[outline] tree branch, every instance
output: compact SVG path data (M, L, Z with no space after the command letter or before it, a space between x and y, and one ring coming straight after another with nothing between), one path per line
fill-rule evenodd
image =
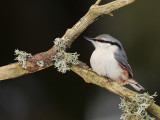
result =
M135 1L133 0L116 0L107 4L103 5L97 5L99 4L101 0L97 0L97 2L93 5L91 6L89 10L84 17L83 17L70 29L68 29L62 38L67 38L70 40L68 45L67 48L71 48L70 47L73 42L88 26L93 22L98 19L98 17L104 14L110 14L112 11L124 6L133 2ZM54 46L49 50L35 55L27 60L27 69L25 70L20 67L17 62L4 66L0 67L0 80L3 80L18 77L27 74L31 73L44 69L53 65L53 58L56 53L54 50ZM43 67L39 67L36 63L40 60L43 60L45 64Z
M70 40L68 45L67 46L67 50L71 45L76 38L92 23L96 20L102 15L105 14L109 14L113 11L119 8L134 2L134 0L116 0L107 4L103 5L99 5L99 4L102 0L98 0L95 4L91 6L89 10L84 17L83 17L70 29L68 29L62 38L67 38ZM53 60L53 58L56 53L53 46L51 49L45 52L39 53L30 58L27 59L27 64L26 62L27 69L22 69L22 68L17 62L4 66L0 67L0 80L3 80L18 77L27 74L39 71L40 70L47 68L54 65ZM88 66L87 66L83 63L81 61L79 65L73 65L71 66L71 70L75 72L79 75L87 82L92 83L105 88L114 93L124 97L130 100L134 99L133 98L137 93L128 89L109 79L99 76L95 73L89 70ZM157 105L153 103L148 109L151 113L160 118L160 107ZM44 63L44 65L45 66L41 67L37 65L37 61L40 61L41 59Z
M94 71L89 70L89 67L85 64L81 62L80 63L79 65L73 65L71 66L71 70L78 74L80 76L88 83L92 83L99 86L104 88L116 94L126 98L131 101L133 100L134 96L135 96L140 93L138 93L128 89L128 88L125 87L107 78L100 76L93 72ZM151 104L147 110L151 113L159 118L160 118L160 106L159 106L154 103L152 104Z

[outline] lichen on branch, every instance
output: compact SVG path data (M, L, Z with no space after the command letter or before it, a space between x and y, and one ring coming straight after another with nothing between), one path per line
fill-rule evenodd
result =
M126 120L154 120L154 118L149 116L146 110L147 110L147 109L150 105L154 103L154 97L158 96L157 95L156 93L150 96L148 93L144 93L142 94L138 94L134 97L132 101L127 101L123 98L121 98L121 103L119 105L120 109L122 109L123 113L121 117L121 119Z
M54 61L55 68L57 68L59 72L65 73L67 70L70 70L70 67L69 67L71 64L76 65L80 62L78 62L78 56L80 55L75 52L76 53L68 53L64 51L66 48L68 44L69 40L68 38L62 38L60 41L60 38L56 38L55 41L54 40L56 54L55 54L53 59Z
M44 65L44 61L43 60L39 60L38 62L37 60L37 65L41 67L45 66Z
M27 68L26 63L27 58L31 57L33 56L29 53L24 52L26 51L21 51L17 49L15 51L15 55L16 55L18 56L14 59L17 60L18 60L19 65L22 65L22 68L26 69Z

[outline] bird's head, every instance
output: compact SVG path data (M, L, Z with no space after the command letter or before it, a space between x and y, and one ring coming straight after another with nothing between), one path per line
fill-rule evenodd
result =
M121 49L123 49L121 44L118 40L107 34L103 34L101 35L100 35L94 38L86 37L84 37L85 39L91 42L92 42L96 49L99 48L106 48L113 47Z

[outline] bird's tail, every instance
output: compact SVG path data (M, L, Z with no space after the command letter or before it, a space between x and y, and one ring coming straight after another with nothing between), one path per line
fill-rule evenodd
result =
M145 88L139 84L133 79L129 79L127 82L127 84L131 85L132 87L138 91L143 90L145 90Z

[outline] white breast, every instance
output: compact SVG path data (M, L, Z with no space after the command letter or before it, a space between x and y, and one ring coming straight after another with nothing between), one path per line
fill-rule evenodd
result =
M114 51L118 48L110 47L108 48L99 48L95 49L95 50L92 54L90 61L91 66L94 71L98 74L102 76L106 76L116 81L119 81L120 77L122 74L122 70L119 65L117 61L114 57Z

